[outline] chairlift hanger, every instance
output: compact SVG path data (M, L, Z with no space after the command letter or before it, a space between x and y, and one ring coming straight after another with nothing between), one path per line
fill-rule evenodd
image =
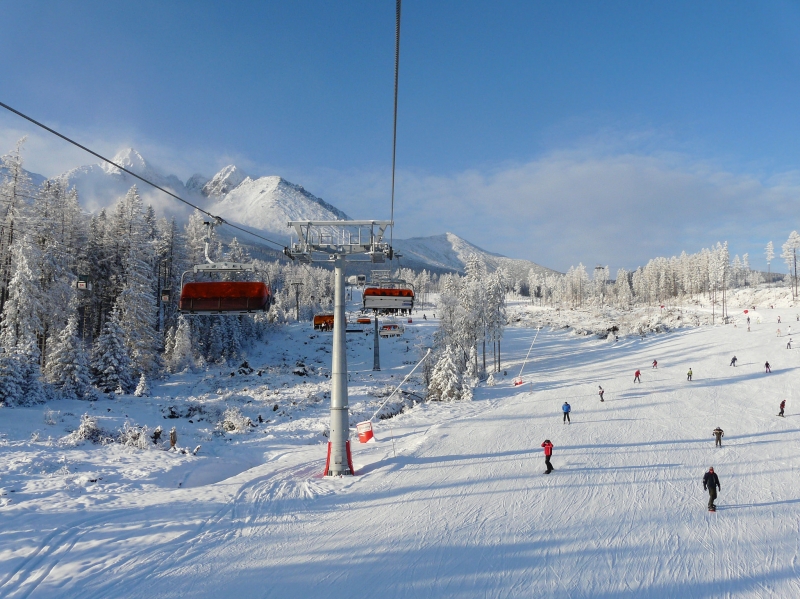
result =
M191 315L234 315L258 312L265 312L269 309L272 298L268 274L256 267L254 263L214 262L209 256L210 231L213 224L206 221L207 233L205 243L205 257L208 263L195 265L183 273L181 279L181 293L179 307L181 313ZM240 272L251 272L266 277L268 281L199 281L185 282L185 277L190 272L195 275L200 274Z

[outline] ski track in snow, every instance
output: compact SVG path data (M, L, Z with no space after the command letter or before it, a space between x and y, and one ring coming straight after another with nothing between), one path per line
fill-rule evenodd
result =
M479 387L472 403L419 405L396 418L375 424L377 442L352 445L358 477L323 479L324 444L286 444L256 465L221 481L189 488L144 488L104 498L85 493L52 501L20 502L0 509L0 595L12 599L27 597L342 597L378 593L385 599L404 597L702 598L719 597L800 597L800 482L797 477L800 424L796 356L766 323L749 333L738 327L704 327L610 343L543 329L525 371L525 386L511 386L533 336L531 329L507 328L502 350L508 374L496 387ZM713 464L722 482L716 514L707 512L701 477ZM545 437L554 441L553 473L545 476L541 445ZM572 424L562 425L560 407L566 399L573 405ZM715 448L710 431L719 424L725 431L722 448ZM777 403L786 398L787 419L776 418ZM642 384L632 384L635 369L642 369ZM606 402L599 403L597 384L606 389ZM762 365L769 358L774 374L764 375ZM741 360L736 369L727 365L734 352ZM389 426L397 443L395 458ZM685 381L690 366L695 380Z

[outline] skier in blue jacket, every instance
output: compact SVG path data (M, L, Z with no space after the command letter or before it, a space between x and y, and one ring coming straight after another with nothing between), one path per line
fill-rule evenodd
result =
M571 405L567 402L565 402L562 407L563 415L563 423L570 423L570 418L569 414L571 410Z

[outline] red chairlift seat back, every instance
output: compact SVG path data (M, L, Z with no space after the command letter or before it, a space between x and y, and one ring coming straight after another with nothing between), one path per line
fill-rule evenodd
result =
M269 310L271 297L269 286L265 283L260 281L252 282L230 281L187 282L182 286L179 308L184 313L249 313Z

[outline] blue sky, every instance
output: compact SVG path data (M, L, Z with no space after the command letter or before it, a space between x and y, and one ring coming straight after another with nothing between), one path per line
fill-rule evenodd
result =
M771 239L779 246L797 225L800 148L800 4L785 2L457 2L405 0L403 12L398 139L397 237L453 232L487 249L564 270L579 262L632 268L657 255L671 255L728 240L733 253L749 252L754 267L765 267L762 248ZM388 217L392 111L394 1L355 2L0 2L0 7L0 99L108 153L131 145L162 169L186 178L197 171L209 175L234 162L253 175L281 174L358 218ZM31 133L25 158L30 169L49 176L94 160L36 132L10 114L0 115L0 151L10 150L16 135Z

